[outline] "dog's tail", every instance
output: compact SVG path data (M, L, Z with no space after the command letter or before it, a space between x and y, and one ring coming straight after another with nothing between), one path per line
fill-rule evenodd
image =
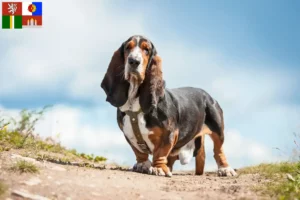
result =
M206 114L205 123L211 131L217 133L219 136L223 144L224 140L224 124L223 111L222 109L217 101L210 97L206 102L206 108L205 110Z

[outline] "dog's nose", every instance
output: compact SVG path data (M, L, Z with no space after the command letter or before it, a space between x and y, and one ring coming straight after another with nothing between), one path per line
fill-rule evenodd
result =
M141 61L139 58L134 58L130 57L129 56L128 61L131 67L136 68L138 67Z

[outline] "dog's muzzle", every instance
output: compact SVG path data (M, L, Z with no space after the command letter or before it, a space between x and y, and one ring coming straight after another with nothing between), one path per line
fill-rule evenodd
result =
M130 67L131 70L137 70L137 69L141 62L141 60L142 59L138 58L129 57L128 59L128 63Z

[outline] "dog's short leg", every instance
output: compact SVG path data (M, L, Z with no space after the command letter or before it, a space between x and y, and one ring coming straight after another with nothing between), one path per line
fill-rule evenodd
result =
M175 161L179 159L178 156L179 155L174 156L170 156L170 154L167 159L167 165L172 173L173 169L173 166L175 162Z
M149 159L148 161L148 157L149 155L145 153L143 153L138 150L133 146L131 146L136 156L136 159L137 163L133 166L133 170L134 172L150 174L151 170L151 163Z
M149 154L143 153L141 152L137 149L131 144L129 139L124 134L125 138L131 147L135 154L137 163L134 165L132 170L136 172L143 173L150 173L151 163L148 159ZM123 121L125 114L126 113L122 113L118 108L117 113L117 119L120 130L124 131L123 130L123 126L124 127Z
M154 145L152 166L153 166L152 170L152 174L154 175L171 177L172 175L171 171L167 165L168 161L168 157L174 145L177 141L178 137L178 131L176 131L171 133L166 130L164 130L159 128L155 128L152 130L153 134L149 135L149 139L151 140Z
M137 163L133 166L132 171L140 173L143 173L150 174L150 171L152 167L151 164L150 160L148 160L149 155L141 152L132 145L129 140L125 137L127 141L130 145L135 154Z
M155 150L157 151L154 151L153 160L152 166L153 166L152 170L152 174L155 175L162 176L166 176L171 177L172 175L172 174L168 166L167 165L167 159L168 155L170 152L172 147L171 144L166 144L156 149Z
M220 106L216 101L211 101L213 102L208 102L206 110L206 116L205 123L208 128L210 131L207 132L210 136L214 144L214 157L218 166L218 175L221 176L233 176L237 175L235 171L230 167L229 166L226 159L223 148L224 136L224 122L223 111Z
M228 163L226 157L224 153L223 146L223 141L225 141L220 138L219 134L212 132L212 134L210 134L210 136L214 144L214 157L218 166L218 175L221 176L234 176L238 174L228 165Z
M205 161L205 153L204 140L204 136L206 135L203 135L199 137L199 141L196 141L200 143L200 147L198 151L196 153L195 159L195 163L196 167L195 172L196 175L203 175L204 171Z

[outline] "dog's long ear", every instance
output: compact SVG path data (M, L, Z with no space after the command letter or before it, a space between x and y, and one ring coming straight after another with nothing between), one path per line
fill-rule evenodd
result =
M150 64L147 69L146 72L145 78L139 89L140 98L139 99L142 109L145 113L149 112L151 108L156 108L158 103L159 99L160 98L164 96L164 91L165 83L163 79L162 67L162 63L161 59L157 54L156 50L152 44L153 53L152 51L152 59L150 60Z
M101 83L101 87L105 92L107 96L106 101L107 101L111 104L116 107L119 107L125 104L127 100L128 96L129 83L128 82L124 80L124 70L125 66L124 51L124 47L125 43L123 43L120 48L116 51L114 53L111 60L106 73Z

